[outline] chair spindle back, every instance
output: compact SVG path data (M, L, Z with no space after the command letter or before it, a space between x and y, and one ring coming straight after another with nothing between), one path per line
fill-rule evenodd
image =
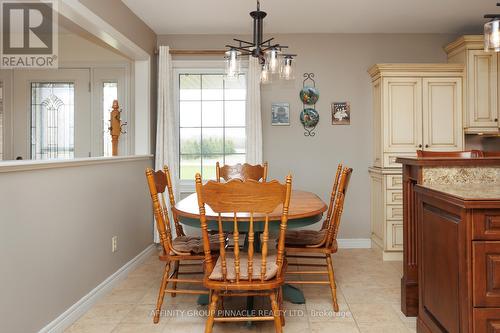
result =
M171 178L170 172L168 166L164 165L164 172L166 176L166 179L168 192L170 204L170 207L173 208L175 207L175 200ZM172 217L173 217L176 234L177 237L181 236L185 236L185 234L182 226L179 222L179 220L175 210L172 209Z
M151 197L154 215L156 222L156 226L160 237L160 241L166 254L170 253L172 246L172 235L168 213L168 208L164 197L164 193L167 186L167 176L165 172L160 170L156 172L149 168L146 168L146 176Z
M336 172L332 189L329 203L325 221L323 222L321 230L323 230L329 227L331 219L331 217L334 205L338 187L339 179L341 175L342 171L342 163L339 163Z
M267 178L267 173L268 165L266 161L263 165L252 165L245 163L246 164L226 165L220 167L219 161L216 164L216 179L219 183L221 178L227 181L234 179L248 180L251 179L257 181L262 180L262 182L266 182Z
M335 202L332 214L330 224L328 228L326 240L327 241L326 246L328 247L332 247L337 237L339 228L344 206L345 198L350 179L353 169L351 168L344 168L341 174L338 186L337 195L336 194Z
M450 151L446 152L434 151L429 151L417 150L417 157L421 158L430 157L438 157L461 158L476 158L483 157L483 152L479 150L461 151Z
M209 206L218 216L217 222L220 245L219 251L221 264L222 280L229 283L238 282L242 279L242 275L247 277L248 282L266 281L269 233L269 214L279 207L282 207L278 245L276 258L277 276L281 274L283 268L285 244L285 234L287 225L292 183L292 179L290 175L286 178L286 184L281 184L275 180L263 183L252 180L233 179L226 183L210 181L203 185L200 174L196 174L196 189L198 200L206 268L206 275L209 277L214 268L209 241L205 205ZM255 214L259 214L260 220L264 214L264 224L260 260L260 267L255 266L259 264L258 259L254 264L255 254ZM228 223L232 223L233 231L234 248L233 257L229 257L224 246L224 225ZM248 246L246 255L247 265L242 267L241 262L244 254L239 245L240 231L243 226L248 227ZM228 271L228 260L234 260L234 272ZM246 269L247 275L241 274Z

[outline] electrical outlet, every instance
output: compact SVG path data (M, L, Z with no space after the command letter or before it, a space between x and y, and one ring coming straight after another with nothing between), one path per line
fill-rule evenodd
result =
M118 236L113 236L112 239L112 252L116 252L117 250L117 246Z

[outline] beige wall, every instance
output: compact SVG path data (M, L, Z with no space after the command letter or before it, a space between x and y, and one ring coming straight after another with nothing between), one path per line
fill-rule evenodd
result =
M145 168L152 165L151 157L113 163L17 172L3 172L7 166L0 166L0 257L0 314L0 331L12 333L36 332L52 321L152 243L152 221L151 206L144 174ZM111 237L118 235L118 252L111 253Z
M64 66L65 62L79 62L102 63L111 63L115 62L132 64L131 60L105 44L97 41L88 39L73 33L59 33L59 57L60 65Z
M354 169L340 234L341 238L370 238L369 178L367 170L370 165L372 141L371 82L366 70L375 63L401 62L446 62L446 57L442 47L456 36L435 34L431 35L363 34L311 34L289 35L275 35L277 41L290 47L290 52L297 53L296 82L276 83L262 87L262 113L263 123L264 157L270 164L270 177L283 179L289 171L294 175L294 188L316 192L326 201L328 197L337 163L342 161ZM320 113L320 121L314 138L305 137L299 119L299 115L302 105L298 97L304 71L315 73L317 87L321 94L319 101L316 106ZM202 48L222 49L234 36L219 36L165 35L158 37L158 42L178 49L189 48L198 49ZM350 101L352 106L352 118L350 126L331 126L330 103L336 101ZM272 127L270 112L272 102L289 102L291 107L291 127Z
M79 2L106 21L121 33L143 49L149 54L153 54L156 46L156 33L148 26L136 15L120 0L79 0Z

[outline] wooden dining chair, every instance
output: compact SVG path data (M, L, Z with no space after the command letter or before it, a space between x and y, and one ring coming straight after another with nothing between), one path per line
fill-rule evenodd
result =
M246 163L242 164L220 166L219 161L216 164L216 179L219 183L222 177L226 182L232 179L239 179L243 180L252 179L252 180L266 182L267 178L268 163L266 162L262 165L251 165Z
M305 262L297 263L289 263L290 266L317 267L326 267L328 270L310 270L306 271L302 270L293 271L291 270L286 273L289 275L303 274L312 275L328 275L328 281L322 280L309 280L305 281L291 280L285 281L290 284L322 284L330 286L334 311L338 313L339 309L336 294L336 286L334 270L331 255L338 251L337 238L347 189L352 172L352 168L346 168L342 169L342 165L338 165L333 187L331 194L330 202L325 221L319 231L311 230L291 230L286 233L285 243L286 257L291 258L313 260L322 259L326 259L326 264L309 263Z
M479 150L459 151L448 151L444 152L434 151L429 151L417 150L417 157L421 158L424 157L447 157L454 158L452 157L461 158L474 158L483 157L483 152Z
M500 151L483 151L484 158L485 157L500 157Z
M166 187L168 188L171 206L175 204L172 190L172 186L168 167L164 167L164 170L154 171L150 168L146 169L146 175L153 206L153 210L157 228L160 238L160 242L163 248L163 252L159 257L160 260L166 262L158 296L155 314L154 315L153 322L158 324L165 293L170 293L174 298L176 294L208 294L208 290L201 288L199 290L185 289L177 289L177 283L198 284L202 286L203 279L181 279L177 277L181 274L188 275L204 274L201 272L180 272L180 266L201 266L200 261L205 259L203 252L203 243L201 237L194 237L186 236L174 213L173 216L176 232L176 237L172 237L171 223L168 213L168 209L164 195ZM219 248L219 239L218 235L210 235L210 243L213 247L213 251L217 252ZM171 283L171 287L167 289L168 283ZM226 241L222 238L223 247Z
M282 302L281 287L284 283L284 276L286 265L284 253L285 247L285 236L287 225L292 183L292 177L288 176L284 185L275 180L264 183L253 180L245 180L235 179L225 183L210 181L203 185L200 174L196 174L196 189L198 201L205 258L205 269L204 286L210 290L210 300L205 332L211 333L214 322L234 321L274 321L275 331L280 333L284 324L282 316ZM219 298L236 296L265 296L271 299L272 315L266 316L233 317L215 316ZM217 223L219 239L224 238L224 230L232 227L234 243L234 250L230 252L218 243L220 255L216 262L213 258L211 242L207 227L206 204L218 215ZM269 214L282 205L278 246L275 254L270 253L268 248L269 234ZM264 218L262 235L261 254L255 251L257 247L254 243L260 239L255 234L254 218L258 214ZM239 249L239 234L242 229L248 229L248 247Z

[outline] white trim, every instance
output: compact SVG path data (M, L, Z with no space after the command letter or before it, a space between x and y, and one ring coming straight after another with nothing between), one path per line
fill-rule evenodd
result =
M154 244L151 244L139 254L119 269L86 295L70 307L55 319L39 331L39 333L55 333L62 332L79 318L86 312L102 297L128 275L128 273L144 262L153 252L155 248Z
M64 168L71 167L76 167L90 165L94 165L115 163L136 161L143 160L152 160L154 155L136 155L134 156L101 157L81 158L62 160L36 160L10 161L0 162L0 173L37 170L46 169Z
M361 239L337 239L337 243L339 248L348 249L357 249L355 248L363 249L370 248L372 247L371 240L367 238L368 239L364 239L360 238Z
M383 261L403 261L403 253L402 251L398 252L395 252L383 251Z
M148 53L120 32L110 24L96 14L79 1L77 0L66 0L61 2L59 9L59 13L113 47L119 50L127 56L133 59L139 60L138 59L146 60L150 57Z

